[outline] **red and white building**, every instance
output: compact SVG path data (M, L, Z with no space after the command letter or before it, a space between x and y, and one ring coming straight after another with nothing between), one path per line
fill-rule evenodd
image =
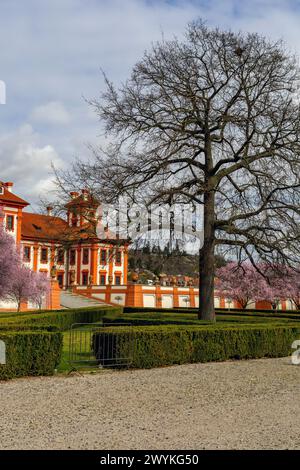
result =
M14 238L19 249L23 263L35 271L45 272L50 277L54 267L59 288L70 288L75 293L96 299L105 303L130 306L160 308L197 307L199 303L199 293L198 288L193 286L159 285L151 286L127 282L129 241L119 239L107 230L101 231L106 235L100 239L96 234L96 211L100 203L94 199L87 190L70 193L70 200L66 205L63 217L52 216L52 207L48 207L46 215L27 212L28 203L13 192L13 182L0 183L0 220L6 229ZM46 306L48 308L60 308L58 284L53 281L50 299ZM219 298L216 293L215 302L215 307L240 308L237 302L230 299ZM267 302L255 302L246 308L255 308L270 309L271 305ZM295 307L291 301L281 300L278 309L294 309ZM14 307L0 300L0 310ZM31 304L22 308L32 308Z
M49 206L47 215L27 212L28 202L13 193L13 182L0 183L0 216L7 232L13 236L20 251L23 263L35 271L45 272L50 278L51 271L55 267L58 284L61 288L100 285L98 286L113 285L117 286L127 284L127 257L128 241L111 237L107 230L105 238L99 239L96 234L94 219L99 203L95 201L85 189L81 193L71 192L70 200L65 207L65 217L52 216L52 210ZM2 302L0 308L4 307Z

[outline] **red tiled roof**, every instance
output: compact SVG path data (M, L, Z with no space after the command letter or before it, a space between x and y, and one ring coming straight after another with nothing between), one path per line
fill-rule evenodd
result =
M23 240L63 241L77 241L100 240L96 235L95 228L92 224L86 224L81 227L69 227L66 221L60 218L46 215L23 212L21 236ZM106 238L105 236L101 241L111 243L124 244L128 243L128 240L114 240L109 231Z
M23 212L22 225L22 239L28 239L51 240L57 240L61 239L68 228L67 223L62 219L58 217L52 217L52 216Z
M12 204L12 203L18 206L24 207L29 205L29 203L7 190L5 186L2 186L1 182L0 181L1 190L3 187L4 193L5 194L0 194L0 205L6 203Z

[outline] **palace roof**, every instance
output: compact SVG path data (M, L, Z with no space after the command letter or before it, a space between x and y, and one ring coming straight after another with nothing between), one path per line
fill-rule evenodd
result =
M116 239L111 232L107 231L106 236L100 239L96 234L95 226L90 223L87 223L80 227L70 227L66 221L59 217L23 212L21 236L23 240L52 241L63 242L63 241L67 242L85 241L92 240L120 244L128 243L128 240Z
M7 188L8 183L4 183L0 182L0 205L7 204L11 204L22 207L28 206L29 204L28 202L18 196L14 194L9 190Z
M26 212L22 212L21 233L21 239L24 241L32 241L55 242L59 243L68 242L107 242L111 244L127 244L130 240L117 238L113 233L108 230L103 230L100 238L97 233L96 226L96 222L86 220L78 226L70 226L67 221L60 217L51 215L52 208L48 206L48 215ZM0 181L0 207L6 205L13 207L22 209L30 204L29 203L12 193L13 182L7 182L5 183ZM93 210L99 205L99 202L91 195L89 191L83 189L80 194L77 192L71 192L71 201L65 207L72 210L75 207L82 207Z
M26 239L31 240L31 239L46 240L61 240L68 229L68 225L67 222L60 218L47 215L38 214L23 212L22 223L22 228L21 233L22 239Z

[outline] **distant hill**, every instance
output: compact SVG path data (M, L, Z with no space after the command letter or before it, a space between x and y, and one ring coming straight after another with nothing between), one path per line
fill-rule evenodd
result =
M128 265L130 271L139 270L145 270L157 276L162 273L170 275L181 275L194 277L198 276L199 270L199 256L181 251L177 249L170 251L167 247L163 249L155 247L146 246L142 248L131 248L129 251ZM217 256L216 262L216 267L224 266L226 263L225 259L221 256Z

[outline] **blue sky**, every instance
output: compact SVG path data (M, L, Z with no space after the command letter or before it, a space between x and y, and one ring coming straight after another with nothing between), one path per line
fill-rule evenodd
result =
M102 142L100 122L83 99L100 96L103 84L100 68L105 70L110 79L118 84L127 77L131 68L153 41L160 40L163 31L165 38L182 35L187 22L198 17L204 18L208 24L238 30L257 31L275 39L283 38L293 52L300 53L300 0L134 0L0 0L0 79L7 83L7 105L0 105L0 153L1 171L0 180L15 182L15 192L32 201L37 201L40 194L45 194L51 186L51 162L60 167L65 167L76 157L88 158L89 153L86 144Z

